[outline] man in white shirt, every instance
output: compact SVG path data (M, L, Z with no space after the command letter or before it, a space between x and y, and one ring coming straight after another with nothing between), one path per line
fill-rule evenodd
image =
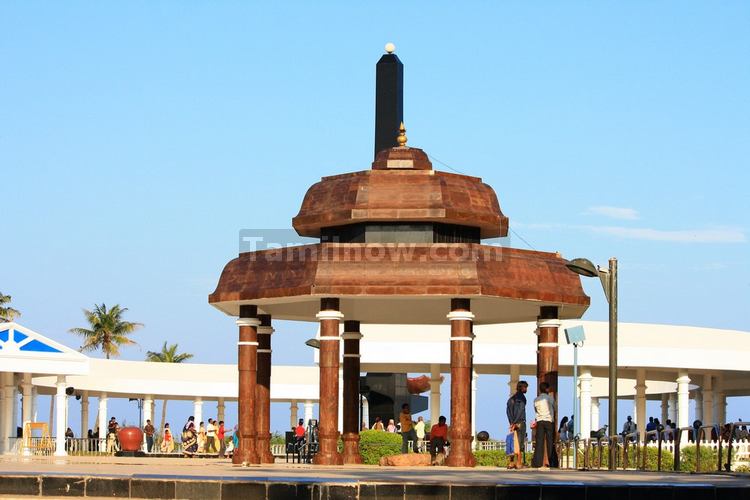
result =
M418 445L420 452L422 451L425 434L425 424L424 420L422 416L419 416L417 422L414 427L418 441Z
M557 461L557 456L554 445L555 431L555 424L554 420L555 410L555 402L553 397L549 393L550 385L546 382L542 382L539 387L540 393L538 397L534 400L534 406L536 417L536 426L535 447L532 462L533 467L538 468L545 465L545 457L547 458L546 462L551 467L555 468L558 466Z
M209 418L207 427L206 428L206 439L207 437L206 452L209 453L218 453L216 442L216 434L217 428L215 424L213 419Z

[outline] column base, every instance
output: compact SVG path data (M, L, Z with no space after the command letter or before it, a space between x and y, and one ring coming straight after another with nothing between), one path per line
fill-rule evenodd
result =
M319 434L319 452L314 457L312 462L316 465L343 465L343 458L337 448L339 435L337 431L335 434L329 435Z
M467 435L468 436L460 437L452 436L451 441L450 453L446 459L445 465L452 467L476 467L476 460L471 449L471 437Z
M234 452L232 458L232 463L236 465L259 464L261 463L255 448L255 436L240 438L239 447Z
M265 435L267 436L257 438L256 450L259 456L259 462L262 464L273 464L275 460L270 448L270 434Z
M343 445L343 463L348 465L355 464L362 464L363 460L359 451L359 445L360 437L358 433L345 433L342 435Z

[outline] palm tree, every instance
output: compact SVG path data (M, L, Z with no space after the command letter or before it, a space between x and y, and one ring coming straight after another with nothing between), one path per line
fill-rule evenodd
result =
M20 311L9 306L8 304L11 302L12 298L10 295L5 295L0 292L0 320L11 322L17 317L21 315Z
M152 362L173 363L181 363L193 357L193 354L185 353L177 354L178 344L173 344L168 347L165 340L161 352L149 351L147 352L146 361ZM159 430L159 433L163 432L165 425L167 399L165 398L162 405L161 422Z
M119 347L123 345L135 345L136 342L127 337L143 324L134 322L124 321L121 316L129 309L115 305L108 310L105 304L95 305L93 310L82 310L91 328L71 328L69 332L83 337L84 341L80 348L81 352L95 351L101 349L107 358L119 356Z

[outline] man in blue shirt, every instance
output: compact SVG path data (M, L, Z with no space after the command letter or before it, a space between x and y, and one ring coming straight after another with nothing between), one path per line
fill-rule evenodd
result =
M514 454L516 459L515 464L509 463L508 468L522 469L524 462L524 456L526 432L526 399L525 394L528 388L528 383L522 380L517 383L516 393L507 400L506 413L509 421L510 431L516 433L519 446L518 449L514 449Z

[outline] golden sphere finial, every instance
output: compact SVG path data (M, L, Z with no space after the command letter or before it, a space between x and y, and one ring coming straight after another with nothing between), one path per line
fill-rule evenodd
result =
M407 140L406 134L406 130L405 126L403 122L401 122L399 129L399 135L397 138L397 142L400 148L401 147L405 147L408 139Z

